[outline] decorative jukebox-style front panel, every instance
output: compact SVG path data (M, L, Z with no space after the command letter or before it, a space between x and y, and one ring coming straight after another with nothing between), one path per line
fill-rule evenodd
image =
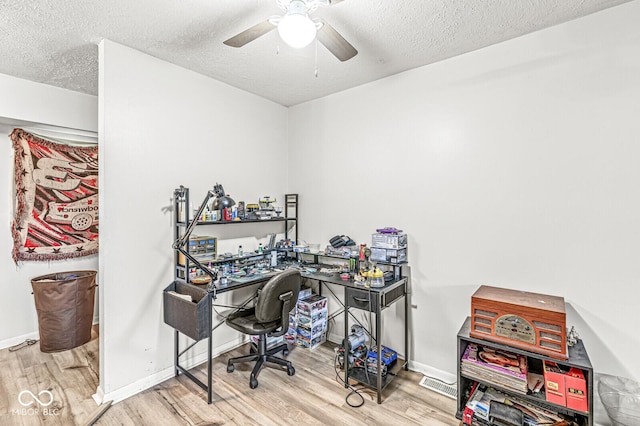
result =
M568 359L566 340L566 316L564 299L560 297L488 286L482 286L472 295L471 310L471 328L470 335L477 338L493 341L551 357L564 360Z

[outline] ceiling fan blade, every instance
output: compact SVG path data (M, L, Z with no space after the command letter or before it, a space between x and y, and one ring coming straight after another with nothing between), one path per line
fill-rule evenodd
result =
M226 45L233 47L239 48L276 28L276 27L267 20L266 20L228 39L223 42Z
M324 21L322 21L323 26L317 33L318 40L335 56L341 61L343 62L352 58L359 52L348 42L332 27Z
M329 4L332 5L336 4L343 1L344 0L329 0Z

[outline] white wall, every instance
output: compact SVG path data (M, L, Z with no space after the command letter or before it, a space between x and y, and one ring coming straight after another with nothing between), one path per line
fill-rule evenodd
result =
M100 181L101 225L100 268L102 276L101 297L101 389L108 399L119 400L173 374L173 330L162 321L162 290L173 281L173 263L172 193L180 184L189 187L196 207L217 181L237 200L255 201L265 194L280 197L285 192L287 180L287 111L284 107L115 43L105 40L100 44ZM217 350L239 342L238 334L222 326L214 337ZM246 233L263 231L230 225L207 232Z
M11 257L13 242L10 231L11 223L13 219L13 150L11 140L7 137L13 128L12 123L21 123L28 122L88 131L97 131L97 97L61 89L0 74L0 117L3 121L0 125L0 138L4 139L0 145L0 156L3 170L0 174L0 194L1 202L0 217L0 295L0 349L22 342L27 338L37 338L37 320L30 282L32 278L40 275L71 270L96 270L98 265L98 256L90 256L73 260L50 262L23 262L17 267Z
M482 284L563 296L568 304L568 325L577 325L596 370L640 379L636 353L640 338L635 332L638 282L640 275L640 200L638 196L640 145L640 32L640 2L636 1L552 28L442 62L396 75L290 109L289 190L303 194L300 215L309 226L300 225L301 237L311 242L327 242L331 236L343 232L360 242L371 243L370 235L376 227L395 226L408 232L412 287L413 366L456 374L456 333L470 310L470 296ZM403 344L387 329L388 342L399 349ZM390 323L398 323L403 314L390 311Z

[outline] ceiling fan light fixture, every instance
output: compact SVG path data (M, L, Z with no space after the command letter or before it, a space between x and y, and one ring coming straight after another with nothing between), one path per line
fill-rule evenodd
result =
M287 13L280 21L277 28L281 39L288 45L294 48L302 48L307 46L315 39L317 31L316 24L310 19L306 13Z

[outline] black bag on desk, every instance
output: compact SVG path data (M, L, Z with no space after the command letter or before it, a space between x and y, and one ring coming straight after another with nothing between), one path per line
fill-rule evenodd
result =
M354 246L355 242L349 237L345 235L337 235L330 239L330 244L335 248L339 248L345 246Z
M489 420L492 425L507 426L522 426L524 423L524 416L522 412L516 408L497 401L490 401Z

